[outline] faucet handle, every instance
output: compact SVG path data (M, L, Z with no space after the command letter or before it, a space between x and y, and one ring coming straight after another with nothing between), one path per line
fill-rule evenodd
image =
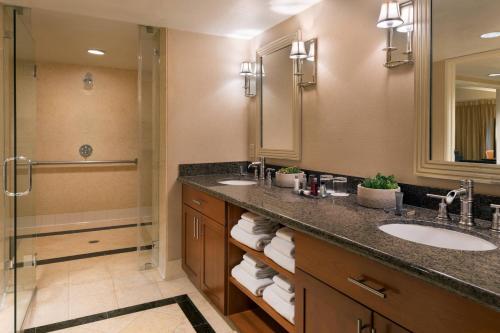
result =
M500 205L498 204L491 204L490 207L494 209L495 209L495 213L493 215L491 230L495 232L500 232Z
M449 222L451 221L451 217L449 216L447 208L448 196L439 195L435 194L427 194L427 198L428 197L441 200L439 206L437 220L443 222Z

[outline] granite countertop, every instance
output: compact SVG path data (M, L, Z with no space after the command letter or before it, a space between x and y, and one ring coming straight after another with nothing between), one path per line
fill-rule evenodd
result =
M491 307L500 311L500 235L487 230L491 222L476 220L479 225L470 231L455 224L443 227L477 235L497 245L496 250L482 252L451 250L424 245L404 240L387 234L378 229L378 226L400 219L392 213L374 209L365 208L356 204L355 196L320 199L305 198L292 193L291 189L285 189L274 186L270 187L263 184L248 186L221 185L217 181L225 179L244 179L237 175L221 174L217 175L185 176L179 177L179 181L218 198L274 220L293 229L309 234L388 265L396 269L412 275ZM405 218L408 222L432 225L437 223L431 222L436 215L437 211L407 205L407 209L415 212L414 216Z

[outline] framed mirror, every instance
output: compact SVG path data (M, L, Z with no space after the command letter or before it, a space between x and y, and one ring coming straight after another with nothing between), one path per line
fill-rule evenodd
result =
M500 183L500 104L496 103L500 92L500 28L497 17L500 10L500 1L482 0L421 0L416 2L416 87L417 137L416 174L421 176L450 179L471 178L483 183Z
M293 75L298 71L297 61L290 59L291 43L298 38L297 34L291 34L272 42L257 50L256 58L257 90L257 129L258 135L257 154L264 157L294 160L299 160L301 155L301 100L300 75Z

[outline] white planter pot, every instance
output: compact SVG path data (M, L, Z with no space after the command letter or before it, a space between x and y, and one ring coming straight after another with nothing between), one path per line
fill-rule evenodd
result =
M396 203L395 194L396 192L400 192L400 186L396 189L376 189L366 188L359 184L357 188L357 200L358 204L365 207L374 208L395 208Z
M294 186L294 181L296 176L298 176L300 180L301 178L304 174L303 172L299 173L291 174L285 174L278 172L276 172L276 185L280 187L293 188Z

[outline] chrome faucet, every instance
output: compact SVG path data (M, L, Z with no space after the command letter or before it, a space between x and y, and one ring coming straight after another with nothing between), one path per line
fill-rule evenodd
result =
M258 161L253 162L248 165L248 169L253 168L254 170L254 177L256 180L261 179L259 180L264 180L265 178L265 157L260 157ZM260 169L260 173L259 171Z
M461 180L460 188L455 190L448 192L446 196L442 196L430 194L426 195L433 198L441 199L442 201L440 204L439 211L438 220L443 220L448 221L446 207L454 201L456 197L460 198L461 205L460 216L459 224L469 226L475 226L474 217L474 212L473 207L474 203L473 198L473 189L474 187L473 180L469 179Z

